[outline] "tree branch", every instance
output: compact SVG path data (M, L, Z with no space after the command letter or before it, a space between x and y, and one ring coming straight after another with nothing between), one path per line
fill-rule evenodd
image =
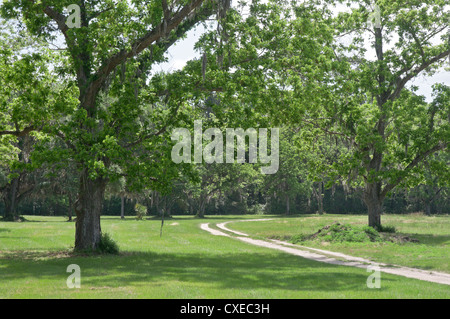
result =
M94 86L98 85L103 82L104 78L110 74L116 67L128 59L137 55L147 48L153 43L156 42L178 27L186 17L190 15L192 11L200 6L206 0L193 0L167 21L165 20L159 25L142 37L131 44L131 49L129 50L124 49L114 55L106 61L96 74L96 81L94 82Z
M415 167L426 158L436 152L444 149L448 146L449 142L443 143L445 142L441 142L430 149L416 156L410 163L403 171L403 172L407 172L409 170L414 168ZM404 175L399 177L392 183L387 184L381 192L381 198L383 198L393 189L404 179L406 175Z
M53 20L57 23L59 29L65 37L67 45L71 48L75 47L74 46L74 42L68 37L67 31L70 29L69 28L66 23L66 18L63 14L58 12L49 6L45 6L43 10L44 13Z
M124 146L124 148L128 148L133 147L141 143L145 140L149 138L158 136L164 133L167 129L169 125L173 124L173 121L177 114L181 103L177 105L177 106L174 110L172 115L170 118L158 131L141 136L135 141L131 142Z
M0 131L0 136L7 135L12 135L17 137L21 137L27 135L31 132L38 129L33 125L27 127L22 130L17 130L13 131L9 130Z
M429 60L427 62L423 63L412 71L412 72L404 77L403 78L399 77L396 84L396 89L389 95L388 100L389 100L393 101L397 99L407 82L409 81L420 73L434 63L450 55L450 49L446 51L445 51Z

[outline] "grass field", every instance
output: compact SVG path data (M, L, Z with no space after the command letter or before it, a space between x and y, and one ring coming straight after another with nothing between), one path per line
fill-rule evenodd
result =
M123 220L117 217L102 217L102 231L108 233L119 245L121 253L117 255L87 256L71 254L74 238L74 223L66 222L64 217L40 217L25 216L28 222L18 223L0 222L0 298L211 298L229 298L248 299L259 298L280 299L303 298L450 298L450 286L383 274L380 289L367 289L366 281L369 274L363 269L325 264L290 255L285 253L247 244L231 238L210 235L199 228L200 223L215 223L261 216L217 216L200 219L189 217L177 217L165 221L162 238L159 234L161 221L155 220L138 221L131 218ZM396 226L399 231L407 233L417 233L421 243L394 246L367 247L361 246L329 245L326 249L335 249L376 258L391 258L393 263L404 263L410 266L428 267L448 272L450 232L450 217L387 216L382 220L387 224ZM319 226L339 217L326 215L291 218L277 218L270 222L232 223L229 227L262 237L275 236L287 236L301 232L313 232ZM81 269L81 289L69 289L65 283L69 274L66 270L69 264L78 264ZM367 219L363 216L340 216L353 223L363 223Z

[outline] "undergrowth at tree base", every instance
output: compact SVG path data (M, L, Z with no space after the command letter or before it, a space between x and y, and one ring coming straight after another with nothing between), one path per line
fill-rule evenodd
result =
M81 250L75 250L72 252L76 255L81 256L106 255L115 255L119 254L119 248L118 244L114 241L108 233L102 233L101 236L100 241L96 250L87 249Z
M103 233L98 247L98 251L103 254L118 254L119 252L119 248L116 242L112 239L108 233Z

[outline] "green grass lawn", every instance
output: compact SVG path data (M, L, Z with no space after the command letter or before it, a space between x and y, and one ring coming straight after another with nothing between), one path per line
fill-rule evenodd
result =
M247 244L231 238L210 235L199 228L200 223L208 222L213 224L229 220L239 220L245 218L254 218L259 216L217 216L204 219L195 219L191 217L178 217L165 221L163 236L159 237L160 221L156 220L137 221L131 218L125 220L115 217L102 217L102 231L108 233L119 245L121 251L120 255L88 256L75 255L70 252L74 241L74 223L66 222L64 217L38 217L26 216L29 222L17 223L0 222L0 298L219 298L251 299L256 298L282 299L301 298L450 298L450 288L446 286L382 273L381 289L370 289L365 285L369 273L363 269L325 264L308 260L281 252ZM234 223L230 227L262 236L268 235L295 233L306 218L279 218L271 222ZM67 289L66 280L69 275L66 271L69 264L78 264L81 269L81 289ZM444 225L438 236L448 239L448 228ZM434 246L444 245L444 239L435 239ZM413 223L405 223L405 229L415 229ZM424 230L421 234L425 238L430 234ZM357 222L360 216L350 216ZM315 230L316 225L311 225L311 230Z

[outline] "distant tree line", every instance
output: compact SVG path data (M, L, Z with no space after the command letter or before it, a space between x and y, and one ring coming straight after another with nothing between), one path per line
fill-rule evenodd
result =
M282 197L271 196L265 197L259 192L242 201L237 194L224 194L223 197L211 200L205 207L204 215L251 214L286 214L287 207L286 202ZM448 189L440 191L429 204L420 195L424 187L418 187L408 191L401 191L397 192L385 202L384 212L388 214L403 214L420 212L428 215L445 214L450 213L450 203ZM366 208L360 197L355 193L348 194L341 185L333 189L325 189L323 193L323 212L331 214L366 214ZM23 215L58 216L73 216L69 202L66 196L52 196L45 198L27 199L19 203L18 210ZM292 199L290 206L290 214L314 214L319 212L319 206L314 197L303 194L299 194ZM122 206L121 197L113 196L105 200L102 215L121 216ZM174 200L171 210L172 215L196 215L183 200L178 198ZM138 200L127 197L124 202L124 216L130 217L136 215L135 206ZM162 206L151 204L151 198L146 203L148 216L160 216ZM5 216L5 205L3 200L0 204L0 215Z
M329 144L316 152L327 153L329 158L308 152L308 156L291 157L299 152L292 140L295 135L291 130L284 130L280 142L280 169L276 174L268 175L260 174L258 167L247 163L241 164L196 164L196 178L190 178L182 175L172 182L170 191L164 193L150 190L142 191L133 191L129 189L125 178L108 183L102 214L116 216L136 216L135 207L138 203L147 207L147 216L191 215L201 217L206 215L253 214L366 214L366 207L361 196L361 189L349 186L344 182L328 183L327 178L316 182L311 176L312 165L318 161L332 160L332 154L343 146L339 143ZM16 171L17 176L10 181L8 177L12 170L3 164L0 171L0 188L1 194L0 215L4 217L14 201L14 213L18 215L35 215L75 217L74 206L77 193L77 178L76 169L72 164L57 168L43 167L32 170L23 169ZM429 215L450 213L449 187L440 186L435 176L429 185L425 183L412 188L399 188L384 202L384 213L395 214L422 212ZM33 147L32 139L26 138L19 146L22 150L21 157L25 162L28 158L27 154ZM48 147L52 147L53 142L49 142Z

